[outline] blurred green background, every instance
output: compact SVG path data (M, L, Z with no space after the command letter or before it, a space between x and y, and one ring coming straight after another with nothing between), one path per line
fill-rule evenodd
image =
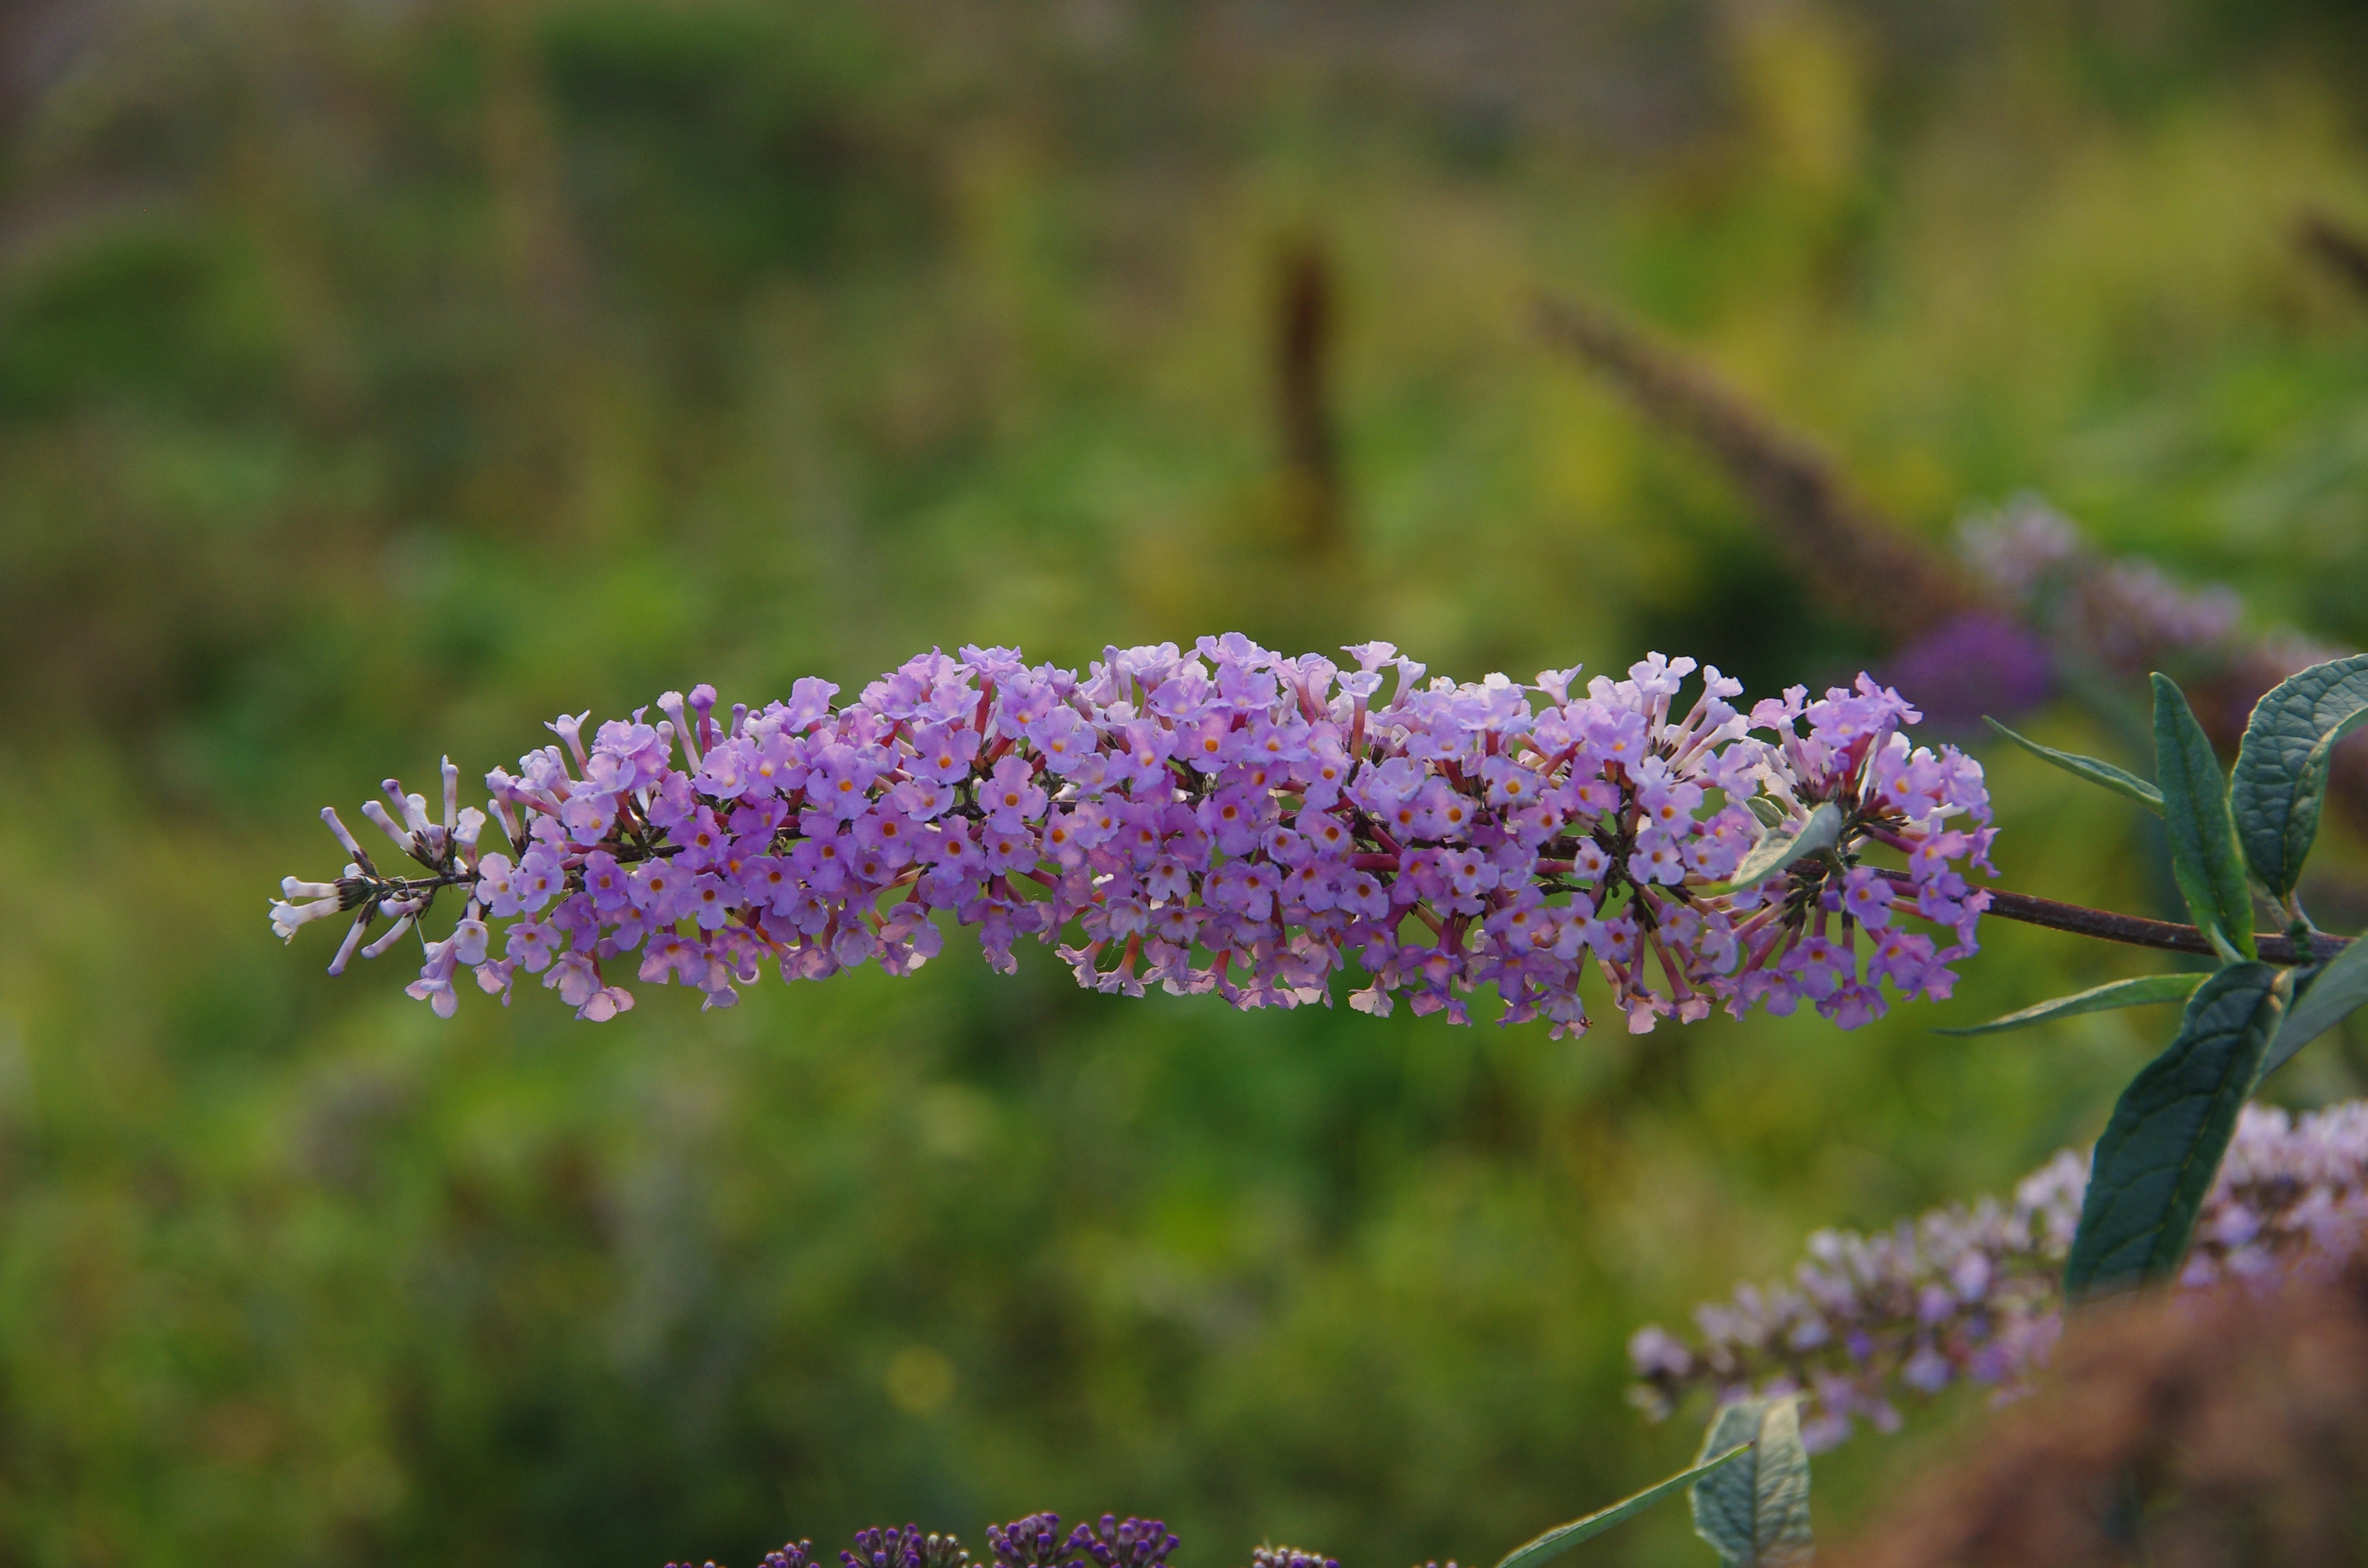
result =
M402 996L398 960L331 983L321 932L283 952L263 917L278 877L336 863L313 813L453 755L470 775L515 757L562 707L607 716L701 677L757 701L814 673L850 687L928 644L1015 641L1041 658L1235 627L1290 649L1386 636L1458 676L1691 651L1766 687L1841 676L1884 649L1771 546L1718 474L1533 335L1531 293L1569 289L1628 311L1830 446L1878 500L1939 545L1961 507L2038 487L2112 546L2246 593L2260 623L2368 643L2368 301L2296 247L2305 209L2368 219L2368 34L2351 6L2193 0L1505 4L620 4L552 0L17 0L0 32L0 1549L4 1564L746 1564L780 1540L908 1518L962 1531L1036 1507L1164 1515L1192 1568L1234 1568L1262 1538L1324 1548L1356 1568L1476 1560L1678 1467L1699 1426L1648 1426L1622 1403L1626 1334L1794 1259L1805 1233L1994 1189L2095 1129L2161 1020L2127 1013L1975 1043L1926 1034L2151 962L1994 921L1956 1000L1844 1036L1811 1017L1591 1037L1080 994L1047 953L997 981L960 939L920 976L763 989L703 1017L674 989L596 1028L538 991L442 1023ZM1990 747L2007 886L2146 910L2159 891L2118 803ZM1294 267L1327 278L1338 511L1311 510L1282 462L1277 297ZM1978 1399L1819 1462L1820 1526L1843 1528ZM1708 1562L1669 1509L1588 1548L1594 1562ZM2316 1051L2276 1086L2297 1104L2360 1092L2351 1047ZM2112 745L2069 709L2035 722L2060 743Z

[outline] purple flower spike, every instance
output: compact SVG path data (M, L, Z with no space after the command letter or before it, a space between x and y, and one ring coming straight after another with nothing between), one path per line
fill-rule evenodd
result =
M1905 733L1922 715L1867 676L1813 700L1802 687L1742 710L1739 682L1660 653L1577 690L1576 669L1458 685L1375 642L1349 649L1356 671L1315 653L1289 658L1233 634L1107 653L1082 676L997 648L918 655L834 710L831 684L801 679L785 703L723 705L709 686L660 696L661 724L563 714L548 744L486 776L491 812L457 809L457 770L446 765L442 822L393 779L363 812L426 876L385 874L327 812L348 865L336 881L290 879L271 915L281 937L334 914L357 916L333 968L389 950L449 888L467 903L461 927L442 941L421 936L426 964L409 992L449 1017L461 969L507 1002L521 967L590 1021L631 1008L624 980L687 985L723 1007L769 968L787 980L819 979L871 962L906 975L940 952L947 923L974 927L989 963L1008 972L1021 937L1055 946L1085 987L1117 994L1212 993L1242 1008L1327 1004L1352 961L1366 976L1350 1006L1468 1021L1472 994L1493 985L1506 1024L1543 1018L1558 1038L1590 1026L1580 981L1593 971L1632 1033L1762 1004L1781 1016L1806 1001L1844 1028L1881 1016L1892 996L1946 997L1988 899L1965 876L1987 866L1990 813L1979 766L1952 746L1917 747ZM1728 885L1762 835L1816 824L1819 850L1749 886Z
M1861 1417L1886 1432L1900 1422L1892 1399L1902 1389L1928 1397L1963 1380L2014 1392L2044 1360L2061 1331L2061 1272L2080 1212L2089 1162L2067 1150L2021 1183L2009 1206L1992 1199L1941 1210L1873 1236L1820 1231L1790 1283L1738 1287L1728 1300L1696 1308L1699 1344L1691 1346L1656 1325L1638 1330L1628 1346L1637 1382L1631 1398L1657 1418L1694 1388L1709 1389L1713 1404L1752 1392L1807 1392L1803 1434L1813 1449L1841 1442ZM2248 1104L2200 1217L2181 1285L2193 1288L2227 1280L2269 1284L2296 1272L2329 1278L2368 1244L2368 1101L2354 1101L2300 1117Z

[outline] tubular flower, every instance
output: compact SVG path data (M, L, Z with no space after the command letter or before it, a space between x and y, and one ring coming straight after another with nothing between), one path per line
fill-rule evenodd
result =
M799 981L872 963L901 976L941 950L940 918L974 928L990 965L1008 972L1020 937L1054 944L1084 986L1109 993L1215 993L1240 1007L1329 1003L1331 977L1355 960L1367 978L1350 1006L1386 1016L1398 999L1461 1024L1474 989L1494 985L1507 1023L1545 1017L1557 1036L1588 1027L1578 983L1596 968L1633 1032L1759 1004L1784 1015L1804 999L1846 1028L1883 1013L1886 995L1946 997L1989 895L1967 887L1993 836L1980 767L1953 747L1917 748L1901 732L1921 716L1867 676L1811 701L1805 687L1738 710L1739 684L1709 667L1681 705L1695 661L1657 655L1575 690L1576 668L1459 686L1376 642L1348 649L1353 669L1315 653L1291 659L1232 634L1107 653L1082 676L996 647L917 656L837 708L832 684L798 680L787 700L723 709L706 685L590 730L585 714L551 723L558 741L486 776L495 841L482 812L460 810L449 760L440 826L394 782L363 812L426 876L382 874L332 811L324 815L350 859L335 882L288 881L271 914L279 935L337 913L355 915L331 971L389 949L447 888L467 906L408 991L450 1016L461 971L506 1001L521 970L594 1021L633 1006L618 971L692 987L723 1006L768 967ZM1730 886L1742 859L1770 833L1801 851L1777 876ZM1881 849L1905 869L1860 864Z
M1752 1392L1806 1392L1803 1438L1815 1450L1846 1438L1860 1416L1886 1432L1901 1421L1892 1399L1899 1387L1928 1396L1963 1379L2013 1393L2044 1361L2061 1332L2061 1270L2080 1215L2088 1163L2066 1150L2019 1185L2010 1206L1990 1199L1937 1210L1873 1237L1829 1230L1814 1235L1791 1283L1739 1287L1727 1301L1697 1307L1698 1343L1691 1345L1653 1325L1630 1339L1634 1400L1657 1419L1694 1387L1709 1388L1716 1403ZM2368 1101L2353 1101L2295 1119L2276 1108L2248 1105L2200 1218L2180 1285L2193 1289L2227 1279L2269 1284L2298 1271L2329 1276L2368 1244Z

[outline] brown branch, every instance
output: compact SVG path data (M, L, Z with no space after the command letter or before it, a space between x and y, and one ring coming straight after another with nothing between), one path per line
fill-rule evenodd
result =
M2368 295L2368 235L2318 210L2305 210L2295 222L2295 238L2307 254L2364 295Z
M1820 589L1839 594L1853 613L1900 641L1911 639L1976 603L1976 597L1944 556L1910 540L1854 490L1838 466L1806 439L1770 420L1710 374L1604 310L1567 300L1540 299L1536 308L1540 328L1547 339L1609 377L1655 422L1697 440L1709 451Z
M2091 908L1999 889L1990 889L1987 914L2112 942L2214 958L2217 950L2197 927ZM2314 935L2311 955L2303 957L2290 937L2263 933L2254 938L2262 961L2289 965L2328 960L2351 944L2351 938L2323 933ZM1913 885L1907 874L1878 868L1875 874L1896 886Z

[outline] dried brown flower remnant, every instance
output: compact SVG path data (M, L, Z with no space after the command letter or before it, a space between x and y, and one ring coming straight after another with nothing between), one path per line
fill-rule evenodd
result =
M2055 1370L2041 1393L1999 1414L1964 1452L1911 1489L1837 1559L1850 1568L2052 1568L2137 1562L2170 1568L2355 1562L2368 1539L2368 1278L2355 1269L2331 1284L2298 1279L2273 1292L2237 1287L2092 1308L2077 1318L2056 1353Z

